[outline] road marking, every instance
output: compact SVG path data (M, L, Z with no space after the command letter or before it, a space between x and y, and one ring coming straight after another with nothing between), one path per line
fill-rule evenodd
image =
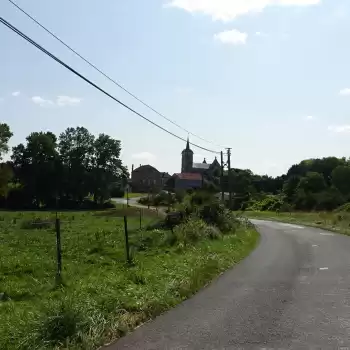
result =
M316 244L312 245L312 247L318 247L318 245L314 245Z
M323 268L319 268L319 270L328 270L328 267L321 267Z
M330 233L320 233L320 235L325 236L334 236L334 234Z
M292 224L284 223L278 223L281 225L287 227L300 229L304 229L304 227Z

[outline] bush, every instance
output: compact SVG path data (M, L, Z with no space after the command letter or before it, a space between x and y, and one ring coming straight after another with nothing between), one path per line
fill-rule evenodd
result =
M201 239L206 238L206 227L207 227L206 223L202 220L194 216L190 218L185 222L174 229L174 233L177 241L186 244L195 242L200 240Z
M78 334L79 328L82 328L84 322L81 314L66 305L62 304L57 310L52 310L41 322L39 326L38 333L39 338L52 346L57 346L62 344L67 339L72 338Z
M337 212L350 212L350 203L346 203L342 205L333 211Z
M124 196L124 189L123 189L120 187L112 187L110 191L110 196L113 198L123 198Z
M207 226L205 229L204 236L205 236L213 240L220 239L222 235L220 231L217 227L213 226Z

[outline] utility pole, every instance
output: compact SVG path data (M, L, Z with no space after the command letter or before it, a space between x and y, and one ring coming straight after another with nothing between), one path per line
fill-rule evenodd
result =
M229 209L232 209L232 181L231 164L231 148L227 148L227 158L228 174L228 178L229 196Z
M224 169L225 163L224 165L223 151L221 151L221 175L220 173L221 181L220 179L221 187L221 199L224 204L225 197L224 194Z

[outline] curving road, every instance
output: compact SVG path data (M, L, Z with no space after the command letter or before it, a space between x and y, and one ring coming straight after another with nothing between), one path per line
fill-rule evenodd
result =
M111 350L128 349L209 349L338 349L345 350L350 349L350 237L330 233L322 230L281 223L252 220L261 234L261 242L257 249L243 262L220 277L192 298L184 302L179 306L138 329L107 348Z

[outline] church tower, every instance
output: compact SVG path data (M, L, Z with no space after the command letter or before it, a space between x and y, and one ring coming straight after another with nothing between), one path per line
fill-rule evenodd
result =
M184 173L188 173L192 172L193 166L193 152L190 148L189 139L187 139L187 142L186 147L182 152L182 163L181 172Z

